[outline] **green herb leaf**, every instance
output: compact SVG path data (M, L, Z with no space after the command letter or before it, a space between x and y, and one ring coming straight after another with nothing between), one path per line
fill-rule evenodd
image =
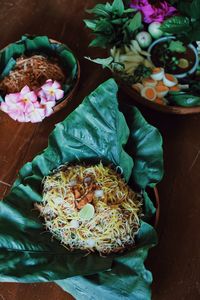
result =
M106 48L107 44L108 44L109 38L105 36L101 35L98 35L94 40L93 39L89 45L91 47L99 47Z
M87 27L92 30L95 30L96 28L96 24L97 24L96 20L91 20L85 19L84 22Z
M188 17L180 16L175 16L166 20L162 23L161 28L160 26L161 31L171 33L177 34L181 34L185 31L186 32L190 30L190 21Z
M92 59L89 57L84 57L87 59L95 63L99 64L104 68L108 68L112 67L110 66L113 61L113 59L114 58L110 57L103 59L98 58L96 59Z
M142 17L140 12L137 12L134 16L130 22L128 26L128 28L130 32L134 32L142 26Z
M89 13L91 13L97 16L102 17L108 17L110 16L110 12L109 7L103 4L97 4L94 8L86 10Z
M132 8L127 8L129 9L125 9L124 12L125 13L132 13L136 11L136 10Z
M115 13L117 13L120 17L124 12L124 5L122 0L114 0L112 6L112 12Z
M186 52L186 48L183 44L183 42L177 40L175 41L172 40L169 45L169 50L173 52L183 53Z
M112 12L112 5L111 4L107 2L105 5L105 8L107 12Z
M105 19L101 20L100 20L96 22L95 33L96 33L100 32L98 33L104 32L105 36L108 35L110 35L113 31L113 27L111 23L112 22L110 22L107 20L103 20Z
M139 11L135 16L133 20L134 10L129 8L124 11L124 5L122 0L114 0L111 6L109 3L96 5L94 8L88 11L89 13L93 13L95 18L93 23L85 21L86 26L92 30L96 37L96 39L90 43L90 46L98 46L103 48L116 46L117 47L121 47L125 45L129 45L131 40L134 38L134 31L141 27L141 15Z

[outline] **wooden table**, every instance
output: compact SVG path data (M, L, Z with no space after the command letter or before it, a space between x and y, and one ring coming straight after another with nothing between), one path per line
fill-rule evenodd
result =
M200 219L199 215L200 209L200 115L184 116L165 115L139 107L148 121L160 129L164 140L165 176L159 187L161 203L161 212L159 226L159 245L151 251L147 263L148 267L154 274L153 295L153 300L195 300L200 299ZM13 121L2 112L0 114L0 198L4 197L16 177L18 171L25 162L29 161L40 151L47 146L47 139L55 124L65 118L82 100L92 90L111 74L82 58L89 55L96 57L103 53L98 49L87 49L90 38L89 32L85 29L82 21L86 16L84 10L94 5L96 1L88 0L18 0L14 1L0 0L0 48L5 47L9 43L19 39L21 35L25 33L45 35L68 44L80 60L81 68L81 79L77 94L67 108L44 121L40 124L20 124ZM0 288L0 300L63 300L73 299L54 284L31 284L27 285L10 283L1 283ZM121 101L132 101L121 91L119 96Z

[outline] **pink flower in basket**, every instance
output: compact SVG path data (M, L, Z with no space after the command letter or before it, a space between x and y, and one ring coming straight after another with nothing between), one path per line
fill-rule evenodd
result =
M38 96L40 99L40 103L42 107L43 109L44 107L45 113L46 116L50 116L53 112L53 108L56 104L56 101L54 100L50 100L48 101L45 94L43 90L41 89L40 91L39 89Z
M19 94L18 104L21 108L25 114L28 110L29 111L34 107L34 103L38 102L37 101L37 94L36 96L35 92L31 91L29 87L27 85L23 87Z
M50 78L40 89L37 94L33 91L26 85L19 93L12 93L5 96L5 101L1 103L1 110L7 113L11 118L20 122L31 122L33 123L40 122L46 117L53 113L53 108L56 104L56 100L60 100L64 96L64 92L61 88L61 85L56 81L52 81ZM37 99L40 98L40 101Z
M20 122L28 122L29 120L28 116L25 114L24 113L24 109L20 103L20 93L12 93L5 96L5 102L2 102L1 105L1 110L7 113L11 118Z
M41 88L42 91L45 96L45 98L49 101L54 101L59 100L64 97L64 92L61 88L61 87L60 83L56 81L53 81L50 79L46 81L46 82Z
M132 0L131 4L130 6L140 11L143 15L143 19L145 23L158 22L163 22L165 18L170 16L174 14L176 12L176 8L175 8L167 3L167 1L160 1L159 4L154 5L150 4L148 0Z
M34 123L41 122L46 116L45 110L38 101L36 102L35 102L33 107L28 112L28 116L30 120L30 122Z
M8 114L11 118L20 122L27 122L31 121L32 122L36 120L41 121L41 119L45 117L44 112L43 113L44 109L40 112L40 117L33 117L33 112L37 111L38 109L39 102L37 100L37 96L34 92L30 90L28 86L26 86L18 93L12 93L5 96L5 102L1 102L1 109Z

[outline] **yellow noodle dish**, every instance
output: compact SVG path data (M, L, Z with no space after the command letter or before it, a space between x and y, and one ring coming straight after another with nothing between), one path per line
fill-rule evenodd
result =
M36 206L44 220L46 228L51 232L53 236L61 242L61 244L71 251L79 249L89 252L97 251L102 255L106 255L112 253L121 252L135 245L135 238L140 226L140 219L142 212L142 198L129 187L120 174L111 166L105 166L101 163L94 165L77 164L71 165L65 165L56 170L50 175L44 178L43 183L43 202Z

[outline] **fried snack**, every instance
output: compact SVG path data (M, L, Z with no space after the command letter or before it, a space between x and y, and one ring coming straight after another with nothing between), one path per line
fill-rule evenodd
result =
M45 57L41 55L35 55L28 57L22 56L16 59L16 64L14 68L10 72L8 76L4 77L4 79L0 81L0 90L5 94L14 93L19 92L27 84L31 90L36 90L44 84L46 80L50 79L55 80L61 83L61 84L65 82L66 77L63 71L57 62L51 61Z

